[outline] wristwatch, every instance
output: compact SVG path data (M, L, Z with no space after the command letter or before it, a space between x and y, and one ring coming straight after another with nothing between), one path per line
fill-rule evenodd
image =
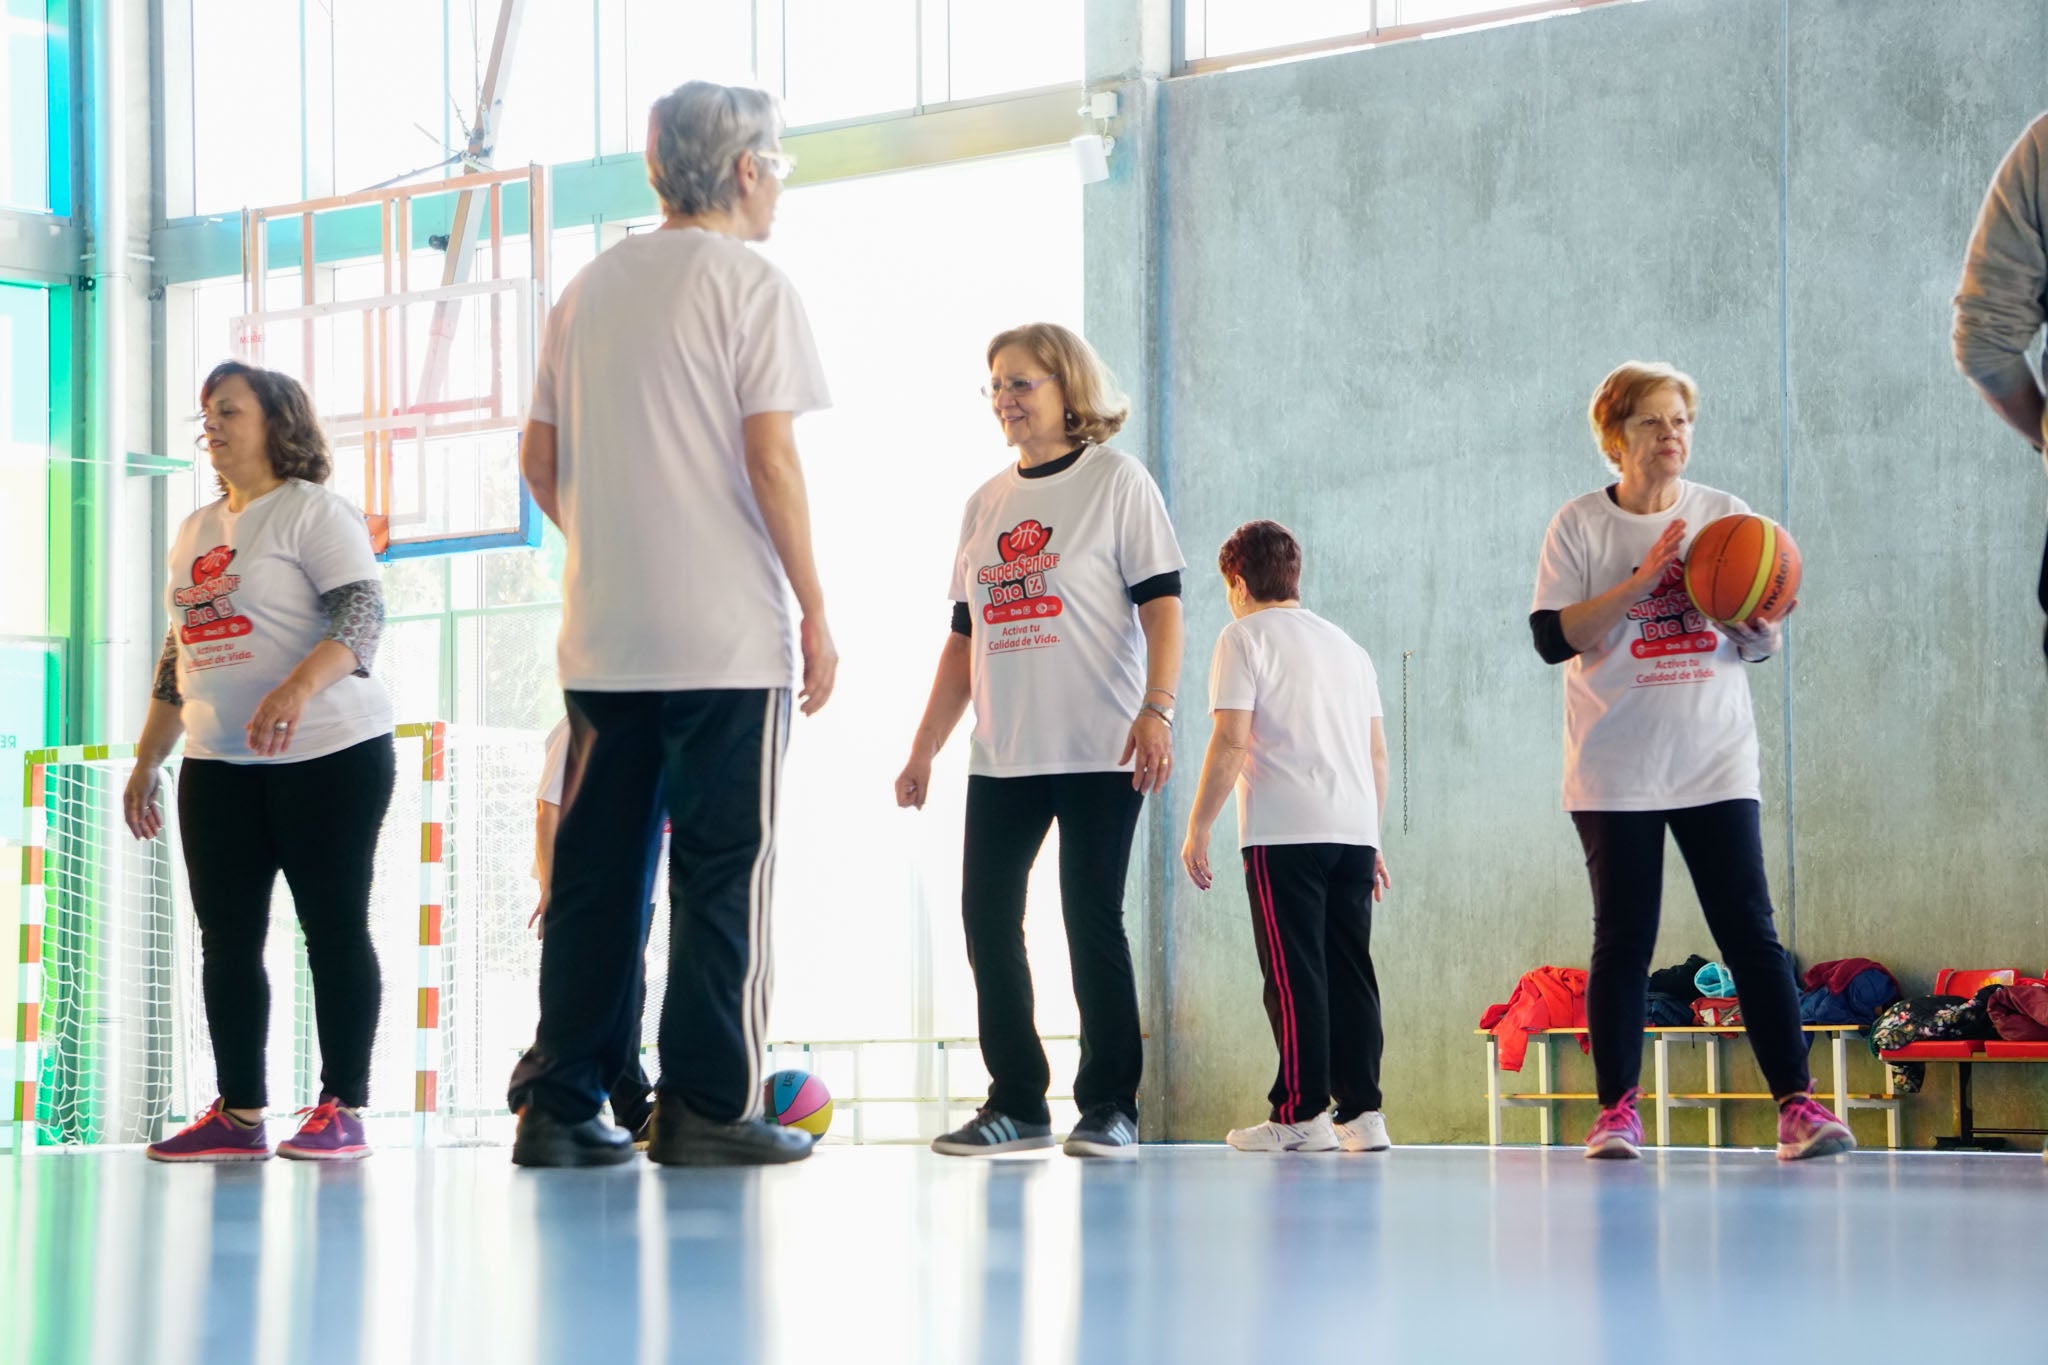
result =
M1141 715L1145 712L1152 712L1161 718L1171 730L1174 723L1174 709L1170 707L1163 707L1151 702L1144 702L1141 707Z

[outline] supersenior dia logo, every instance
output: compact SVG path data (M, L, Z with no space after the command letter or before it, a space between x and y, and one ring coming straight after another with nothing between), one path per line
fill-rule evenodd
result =
M1054 529L1028 518L997 538L998 563L983 566L977 573L977 582L988 589L989 599L982 611L983 620L990 625L1056 616L1064 609L1060 599L1048 593L1048 575L1057 568L1061 555L1048 549Z
M183 611L181 635L186 644L247 635L254 629L249 619L236 612L233 596L240 589L240 576L225 572L238 551L225 545L215 547L193 561L191 569L192 586L174 590L173 603Z

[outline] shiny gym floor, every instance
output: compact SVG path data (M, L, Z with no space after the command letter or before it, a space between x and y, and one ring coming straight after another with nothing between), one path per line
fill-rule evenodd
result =
M654 1362L1111 1362L1278 1361L1428 1362L1897 1360L1926 1353L1928 1321L1964 1322L1980 1347L2040 1339L2040 1222L2048 1210L2048 1170L2037 1155L1864 1154L1783 1168L1766 1153L1671 1149L1636 1164L1584 1162L1573 1149L1405 1148L1380 1156L1255 1156L1194 1145L1147 1147L1135 1163L1082 1162L1051 1153L982 1163L937 1157L919 1148L827 1146L805 1165L768 1171L668 1172L640 1163L601 1172L519 1172L500 1148L386 1150L357 1166L164 1167L120 1149L0 1158L1 1360L46 1362Z

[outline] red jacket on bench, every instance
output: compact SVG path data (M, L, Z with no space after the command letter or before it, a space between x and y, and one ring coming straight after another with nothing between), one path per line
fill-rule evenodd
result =
M1491 1006L1482 1016L1479 1027L1489 1030L1498 1041L1500 1065L1504 1070L1520 1072L1525 1059L1529 1033L1546 1029L1582 1027L1586 1025L1585 998L1587 973L1580 969L1543 966L1522 975L1508 1003Z

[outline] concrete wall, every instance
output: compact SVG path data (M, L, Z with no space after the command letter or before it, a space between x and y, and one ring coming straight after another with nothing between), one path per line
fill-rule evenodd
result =
M1859 952L1885 960L1917 991L1944 962L2048 967L2048 697L2031 588L2043 529L2041 464L1978 403L1947 358L1948 299L1984 183L2011 139L2048 100L2048 7L2025 0L1835 0L1652 0L1529 24L1166 84L1143 107L1136 169L1088 193L1090 327L1143 398L1144 431L1192 565L1178 781L1155 813L1154 850L1177 848L1207 730L1199 699L1225 608L1211 570L1216 545L1242 519L1271 515L1305 536L1307 604L1349 627L1379 662L1394 762L1386 844L1397 887L1375 924L1389 1035L1385 1081L1397 1141L1484 1139L1478 1014L1530 966L1586 962L1590 906L1576 838L1558 803L1562 680L1531 651L1524 620L1541 532L1555 507L1606 478L1583 418L1591 388L1621 358L1668 358L1700 379L1704 397L1691 474L1785 520L1805 550L1806 585L1787 657L1752 672L1764 749L1767 848L1782 930L1804 962ZM1146 890L1151 1032L1163 1055L1148 1079L1148 1127L1168 1137L1206 1140L1260 1115L1273 1064L1243 890L1151 875ZM1658 963L1713 949L1674 852ZM1979 1084L1985 1117L2043 1116L2048 1087L2003 1074ZM1946 1081L1912 1107L1916 1140L1943 1122ZM1739 1140L1767 1139L1760 1109L1734 1128ZM1219 862L1234 863L1229 809L1217 834ZM1677 1134L1698 1141L1704 1120L1686 1115ZM1728 1079L1756 1088L1745 1054Z

